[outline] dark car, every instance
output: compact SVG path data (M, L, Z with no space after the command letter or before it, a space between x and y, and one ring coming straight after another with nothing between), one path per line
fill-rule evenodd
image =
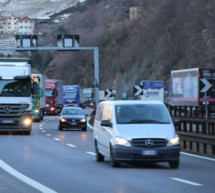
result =
M64 107L62 110L59 121L59 125L58 129L60 130L67 129L72 129L72 128L76 129L80 129L84 131L88 130L87 129L86 122L87 124L86 117L83 112L82 108L76 107Z

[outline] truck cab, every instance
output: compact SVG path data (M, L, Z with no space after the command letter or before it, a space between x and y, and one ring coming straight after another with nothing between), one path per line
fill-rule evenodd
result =
M32 123L32 113L31 115L32 107L32 95L31 72L31 67L29 63L29 59L11 58L6 59L0 59L0 131L9 131L20 132L29 135L31 131Z

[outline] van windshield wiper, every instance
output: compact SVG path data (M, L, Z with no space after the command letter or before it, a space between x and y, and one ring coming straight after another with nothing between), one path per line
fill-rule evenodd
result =
M133 120L132 120L128 122L126 122L127 124L138 123L149 123L162 124L167 124L170 122L164 122L155 120L147 119L140 120L136 119L135 119Z

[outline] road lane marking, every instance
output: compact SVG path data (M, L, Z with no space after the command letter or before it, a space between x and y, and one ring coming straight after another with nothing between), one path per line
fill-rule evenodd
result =
M51 134L46 134L46 136L51 136Z
M67 146L72 147L78 147L72 144L67 144Z
M170 179L174 180L184 183L189 184L195 186L202 186L204 185L200 184L190 181L178 178L172 178Z
M188 153L183 152L179 152L183 155L185 155L193 157L207 160L211 161L215 161L215 159L201 156Z
M54 138L54 140L59 141L61 140L58 138Z
M86 152L86 153L94 156L97 155L93 152Z
M51 189L28 177L21 173L16 170L0 159L0 167L5 171L11 175L15 177L25 183L41 192L52 193L57 193L57 192Z
M45 133L46 131L45 130L41 130L41 132Z

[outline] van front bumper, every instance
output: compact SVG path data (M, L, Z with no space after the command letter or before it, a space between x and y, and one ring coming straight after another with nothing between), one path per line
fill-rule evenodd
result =
M180 150L180 145L171 146L167 146L154 148L144 148L132 146L126 146L116 145L112 147L113 157L114 155L114 160L121 162L164 162L175 161L179 160Z

